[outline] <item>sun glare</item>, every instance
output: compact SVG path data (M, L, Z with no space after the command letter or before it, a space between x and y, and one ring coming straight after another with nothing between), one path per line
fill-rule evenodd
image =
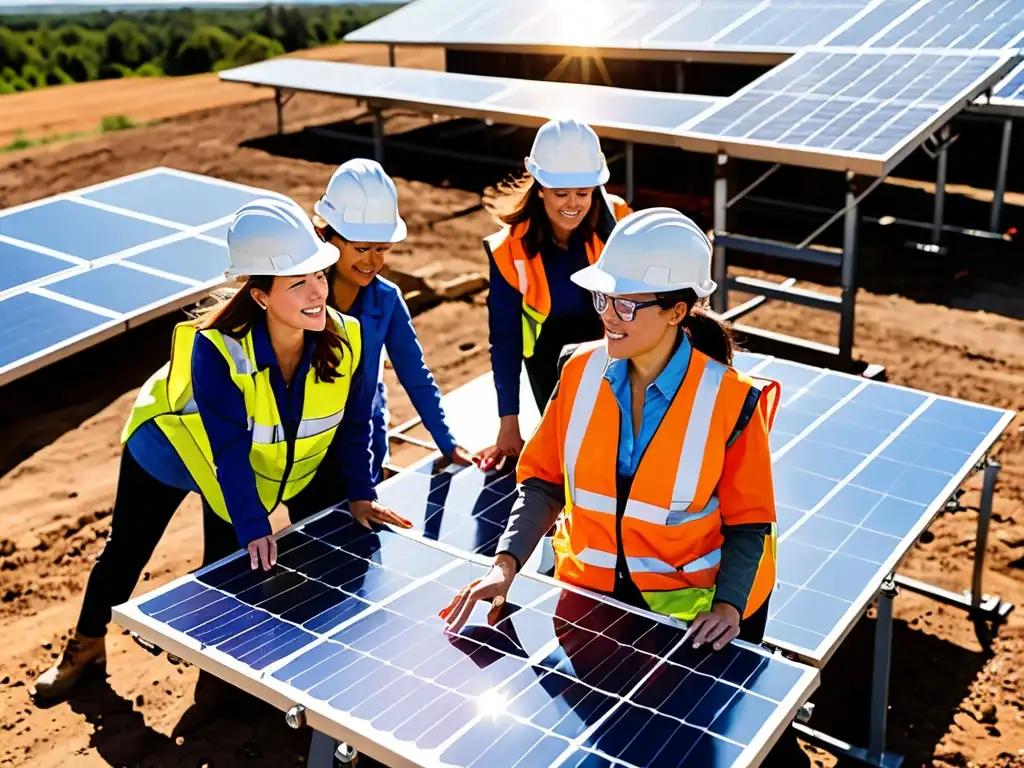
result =
M477 697L477 702L478 710L482 715L496 717L505 712L507 703L505 695L500 690L492 688L486 691Z

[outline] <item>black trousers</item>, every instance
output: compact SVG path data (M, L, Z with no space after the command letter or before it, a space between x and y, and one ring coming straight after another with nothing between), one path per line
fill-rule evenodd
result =
M559 378L558 360L564 345L577 344L602 338L604 334L603 324L595 311L579 315L549 319L544 323L532 357L525 359L525 366L533 394L539 410L543 412L554 390Z
M126 447L122 454L114 508L107 541L89 576L76 630L86 637L103 637L111 620L111 608L130 599L144 568L154 552L172 517L189 492L158 482L140 466ZM295 523L342 500L345 492L338 479L329 480L329 472L318 474L307 488L287 503L291 522ZM233 527L214 512L203 499L203 567L231 554L239 548Z

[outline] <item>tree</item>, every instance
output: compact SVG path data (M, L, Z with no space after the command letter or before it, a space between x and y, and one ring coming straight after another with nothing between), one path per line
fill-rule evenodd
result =
M51 61L61 70L66 73L74 82L85 82L97 79L100 71L100 60L97 54L85 46L79 45L71 47L64 47L57 50Z
M157 52L147 36L142 32L136 24L124 17L113 22L105 31L105 39L104 54L105 62L109 64L120 64L133 69L152 59Z
M281 43L267 38L255 32L249 32L238 41L227 56L216 63L213 69L216 71L258 62L276 56L284 54L285 50Z
M195 30L177 51L177 55L168 60L165 70L170 74L180 74L184 75L210 72L216 62L224 58L237 43L237 39L217 26L205 25Z

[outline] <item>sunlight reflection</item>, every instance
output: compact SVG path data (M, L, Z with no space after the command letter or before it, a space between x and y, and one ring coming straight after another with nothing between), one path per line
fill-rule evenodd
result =
M486 691L477 697L477 704L478 710L481 715L495 717L505 712L507 702L505 694L496 688L493 688Z

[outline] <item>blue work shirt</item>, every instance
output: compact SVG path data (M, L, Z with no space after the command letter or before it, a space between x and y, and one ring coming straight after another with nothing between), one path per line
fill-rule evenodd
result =
M372 402L371 437L373 448L373 477L378 483L381 477L381 466L387 454L387 394L383 376L382 356L385 349L397 376L438 449L449 457L458 445L448 425L441 401L441 393L424 360L423 351L414 328L409 310L397 285L378 275L369 285L359 291L353 304L345 313L359 320L362 328L363 360L366 373L364 385Z
M493 257L489 257L490 284L488 300L488 313L490 354L500 416L519 414L520 377L523 360L522 294L504 278ZM535 258L541 258L550 293L551 303L550 318L560 318L594 312L591 294L570 280L571 275L589 265L584 242L579 238L570 238L569 249L563 249L549 239Z
M691 355L691 343L684 333L677 348L660 374L646 387L640 427L635 439L632 416L631 393L628 372L629 361L625 359L611 359L603 376L609 383L620 410L620 431L618 449L617 472L622 475L634 476L647 447L661 423L680 387L688 367Z
M213 343L201 335L197 335L192 354L192 378L193 396L210 443L218 480L238 541L242 547L272 532L267 512L259 496L250 459L252 440L243 394L231 379L227 361ZM376 494L370 473L372 458L369 443L371 390L364 385L365 356L354 371L343 419L318 471L334 472L344 487L339 496L355 500L376 500ZM270 382L286 436L293 442L302 414L306 382L315 346L315 336L306 333L303 351L291 385L286 385L271 343L265 320L261 319L252 329L256 370L270 369ZM147 422L132 435L127 446L138 463L156 479L170 486L198 492L196 484L166 437L153 422Z

